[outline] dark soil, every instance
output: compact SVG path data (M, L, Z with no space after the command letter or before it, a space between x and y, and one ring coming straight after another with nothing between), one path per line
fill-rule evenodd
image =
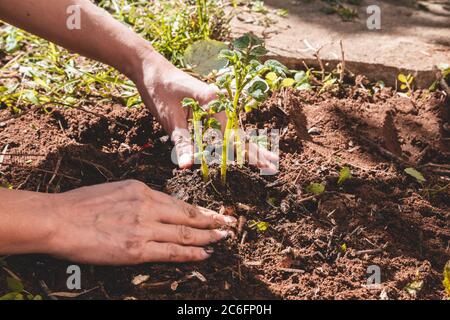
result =
M264 178L253 168L230 168L227 189L220 188L218 174L214 169L212 181L204 183L198 170L179 171L170 161L172 147L165 134L145 109L127 109L117 105L91 108L87 111L54 107L49 114L36 109L0 125L0 151L8 144L8 153L0 170L0 178L19 189L47 192L62 192L83 186L125 179L137 179L177 197L218 211L224 205L233 207L238 217L271 223L269 229L263 233L244 225L245 240L240 235L219 245L210 261L194 264L150 264L133 267L112 267L82 266L83 289L98 288L80 297L84 299L331 299L379 299L382 295L394 299L415 298L403 289L411 282L423 279L423 288L416 293L418 299L442 299L445 295L442 283L442 272L445 262L450 259L449 160L448 104L441 93L415 92L414 99L400 97L390 89L385 89L372 96L355 85L339 98L329 94L283 91L276 94L260 110L246 116L245 123L250 128L280 128L280 174ZM12 256L6 258L8 267L22 279L28 291L46 296L42 281L53 291L66 291L67 268L70 263L43 256ZM382 284L379 288L367 288L368 268L372 264L380 267ZM304 190L312 182L326 182L326 192L314 198ZM425 174L427 181L423 186L402 171L410 165ZM336 183L342 166L351 167L353 177L340 186ZM131 280L138 275L148 275L149 279L141 285L134 285ZM6 293L5 272L0 272L0 293ZM0 121L10 116L9 110L0 110ZM197 271L208 280L203 282L195 275Z

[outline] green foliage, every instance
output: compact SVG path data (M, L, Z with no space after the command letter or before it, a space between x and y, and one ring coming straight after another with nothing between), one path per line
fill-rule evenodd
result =
M8 289L12 292L10 292L2 296L0 296L0 300L26 300L24 299L31 300L42 300L42 297L39 295L34 295L25 290L23 285L21 281L16 278L11 277L7 277L6 280Z
M448 298L450 298L450 261L448 261L445 265L443 273L443 285Z
M255 228L258 232L264 232L268 230L270 226L271 225L267 222L261 221L250 220L248 224L251 229Z
M347 22L352 21L358 16L358 14L356 10L352 8L345 4L345 1L347 4L354 5L359 5L361 2L361 0L346 0L348 1L340 0L323 0L323 1L328 3L328 6L325 7L321 10L327 14L338 14L341 18L342 20Z
M307 192L315 195L319 195L325 192L325 185L322 183L311 183L306 189Z
M345 181L352 178L351 169L348 167L343 167L340 171L338 181L338 185L342 185Z
M422 174L420 172L413 168L406 168L404 171L404 172L417 180L417 182L422 183L426 182L426 180Z
M197 101L191 98L185 98L182 102L182 108L191 108L193 115L193 119L192 119L194 130L194 137L198 151L195 155L196 158L200 158L202 174L205 181L207 180L209 175L209 171L206 159L207 155L204 149L204 145L203 138L204 132L209 129L220 129L220 123L216 119L212 118L213 114L220 110L211 105L207 110L207 111L203 109Z
M225 43L215 40L207 39L198 41L188 47L184 55L184 60L185 64L189 67L195 72L203 76L208 76L211 72L219 70L223 68L227 65L227 61L224 59L219 59L218 54L224 49L228 47Z
M414 79L414 77L410 74L407 75L407 76L401 73L398 75L398 79L401 84L400 87L401 90L405 90L407 91L407 95L411 96L413 89L412 91L412 86Z
M405 286L404 290L409 294L415 298L420 291L422 290L424 282L422 281L424 280L415 280Z
M142 103L134 84L111 67L80 57L51 43L17 28L5 25L0 22L0 50L7 54L6 62L0 69L0 76L6 75L0 84L0 104L6 107L13 113L19 113L26 105L37 105L43 108L50 104L65 106L79 106L114 101L119 102L131 108ZM181 6L177 0L161 1L125 0L97 0L99 6L106 9L117 19L130 27L146 39L169 60L179 67L185 67L183 58L185 50L196 41L211 38L222 38L228 34L228 22L231 17L224 12L222 1L203 0L185 1Z

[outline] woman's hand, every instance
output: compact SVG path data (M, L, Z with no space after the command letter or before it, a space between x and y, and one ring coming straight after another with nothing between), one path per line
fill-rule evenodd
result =
M154 51L150 51L142 63L137 65L143 66L141 70L134 73L134 80L144 102L166 131L170 134L175 145L179 168L188 168L192 166L194 161L193 156L193 142L188 130L188 123L190 116L187 109L181 107L181 101L185 98L195 98L202 106L217 98L218 89L214 86L205 83L176 68L165 59ZM248 157L250 162L275 174L277 170L274 163L278 162L278 156L266 150L261 150L254 144ZM223 112L215 115L216 119L221 123L223 129L226 125L226 114Z
M233 217L220 215L210 210L201 207L193 206L162 193L152 190L143 183L131 180L83 188L53 196L52 204L53 212L48 212L53 218L54 231L44 252L69 260L82 263L109 265L130 265L148 262L177 262L200 261L209 258L212 252L204 247L230 236L230 231L220 230L218 228L235 225L236 221Z

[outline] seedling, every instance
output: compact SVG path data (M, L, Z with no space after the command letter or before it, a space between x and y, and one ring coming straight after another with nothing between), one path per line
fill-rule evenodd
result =
M269 222L250 220L252 221L249 221L248 225L250 229L255 229L259 232L263 232L267 231L270 226Z
M306 189L307 192L315 195L319 195L325 192L325 185L321 183L311 183Z
M230 141L234 136L236 148L236 158L238 165L242 165L244 161L243 148L239 133L239 115L244 110L248 112L259 107L268 97L271 87L265 79L268 73L271 73L270 81L276 83L281 81L286 78L289 71L284 65L275 60L268 60L263 64L258 60L267 53L263 41L252 34L248 33L232 42L232 49L222 50L220 57L228 61L228 66L217 79L216 84L228 94L228 101L219 100L212 103L219 103L222 109L226 111L227 121L222 152L221 175L223 184L226 180L228 157L228 149ZM276 88L272 85L272 89Z
M340 185L341 185L347 180L352 178L351 169L348 167L343 167L340 171L340 172L337 184Z
M261 103L267 99L270 91L279 88L286 79L290 72L287 67L275 60L268 60L263 64L259 61L261 57L265 55L267 51L262 40L252 34L248 33L232 42L230 49L222 50L219 55L219 60L224 60L226 63L226 67L220 70L216 80L216 84L225 94L219 95L219 98L211 102L208 106L218 112L224 111L227 117L227 121L223 140L221 166L221 177L224 184L226 183L227 167L229 160L228 152L232 145L236 147L236 161L238 165L243 165L244 161L244 157L243 144L241 140L239 118L242 111L249 112L259 107Z
M197 101L191 98L185 98L182 102L182 107L187 108L191 108L193 113L193 119L192 119L194 130L194 137L198 151L195 155L196 158L200 158L202 175L205 181L207 180L209 175L209 171L206 158L208 157L204 148L203 136L205 131L211 128L216 130L220 129L220 123L216 119L211 117L215 112L215 108L209 108L207 112L203 109Z
M407 76L401 73L398 76L398 80L399 80L401 84L400 87L401 90L406 90L408 96L411 96L412 94L413 89L412 88L412 84L414 80L414 77L410 74L407 75Z

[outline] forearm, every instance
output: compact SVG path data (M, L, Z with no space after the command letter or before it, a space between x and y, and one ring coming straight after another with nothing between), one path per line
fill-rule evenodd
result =
M149 43L124 25L116 20L108 13L87 0L22 0L18 1L0 0L0 19L60 45L70 50L114 67L131 78L136 77L135 73L141 70L143 61L153 55L153 59L158 61L162 58L155 52ZM66 10L71 6L77 6L80 10L80 28L71 30L67 26L67 22L70 15Z
M0 189L0 254L4 255L9 254L40 253L46 253L49 249L50 242L55 229L54 216L51 211L51 198L56 195L43 194L23 191Z

